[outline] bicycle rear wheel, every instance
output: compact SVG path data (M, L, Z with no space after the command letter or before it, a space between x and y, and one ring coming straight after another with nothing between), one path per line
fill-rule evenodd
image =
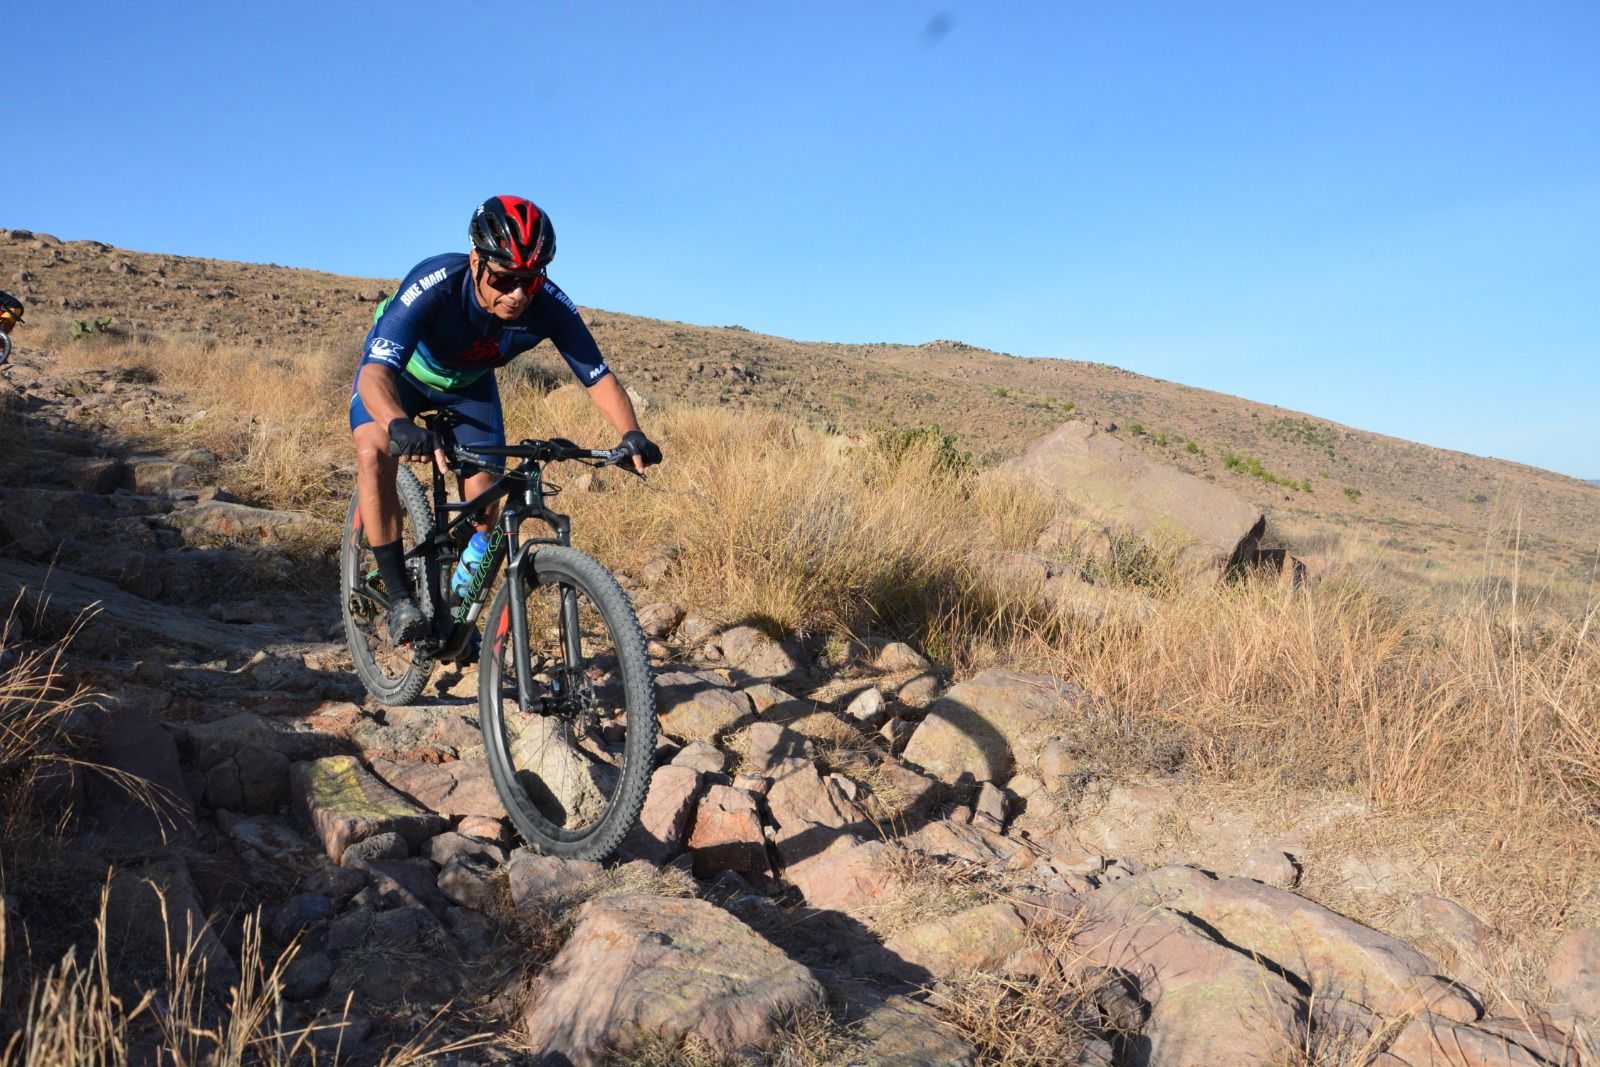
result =
M490 607L479 672L480 723L492 778L515 827L528 843L545 853L569 858L600 859L610 854L637 821L649 787L657 730L654 691L642 633L626 593L598 562L572 548L553 546L539 549L532 560L524 605L512 605L509 581L503 582ZM524 709L518 703L511 613L524 611L538 706Z
M386 598L389 594L377 572L377 565L361 525L358 496L353 492L348 510L340 550L341 605L347 643L358 676L374 698L388 705L406 705L415 700L425 686L433 667L431 660L414 646L391 643L384 621L385 612L372 593ZM408 551L432 535L433 518L425 490L408 467L398 467L397 487L404 514L402 543ZM423 612L431 618L434 599L426 594L425 562L420 559L407 561L412 588L410 592Z

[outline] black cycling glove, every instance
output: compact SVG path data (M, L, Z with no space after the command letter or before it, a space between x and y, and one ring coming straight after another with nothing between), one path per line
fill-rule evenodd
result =
M641 457L646 466L662 463L662 451L655 443L651 442L641 430L632 430L623 435L621 446L628 455Z
M431 458L440 445L440 439L436 432L416 425L407 418L395 418L389 423L388 430L390 440L389 455L417 458Z

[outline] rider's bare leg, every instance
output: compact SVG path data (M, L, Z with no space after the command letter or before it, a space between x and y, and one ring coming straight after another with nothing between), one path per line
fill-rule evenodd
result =
M356 427L353 434L357 463L358 505L368 544L387 544L401 538L403 519L396 484L397 459L388 455L389 436L386 429L373 422Z
M468 501L472 499L492 486L497 476L492 472L479 471L465 479L463 490ZM477 524L478 530L486 532L492 528L498 516L499 504L496 504L487 509Z

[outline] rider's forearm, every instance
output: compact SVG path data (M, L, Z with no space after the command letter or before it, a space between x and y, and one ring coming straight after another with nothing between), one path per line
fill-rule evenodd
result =
M357 391L367 411L379 426L387 427L393 419L407 417L400 400L393 371L389 367L376 363L369 363L362 367Z
M610 373L588 388L588 394L595 406L620 435L640 428L630 399L615 374Z

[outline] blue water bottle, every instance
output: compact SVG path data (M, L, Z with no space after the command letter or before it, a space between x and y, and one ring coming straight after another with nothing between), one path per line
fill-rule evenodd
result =
M459 599L465 599L478 569L487 554L488 542L483 532L476 532L468 543L459 560L451 581L451 589Z

